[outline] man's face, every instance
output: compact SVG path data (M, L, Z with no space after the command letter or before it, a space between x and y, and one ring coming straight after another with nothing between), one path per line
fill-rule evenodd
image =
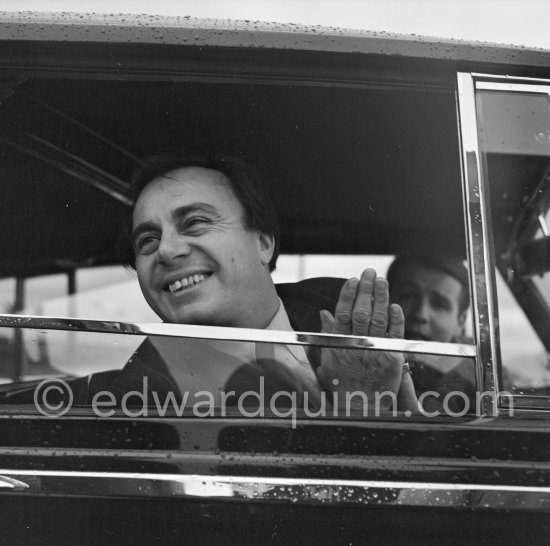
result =
M140 285L147 302L164 321L176 323L216 325L243 327L265 327L258 315L268 305L273 304L271 295L272 283L267 266L273 251L273 238L252 230L247 230L244 225L242 206L235 195L226 176L220 172L198 167L187 167L175 170L151 181L140 194L134 210L132 240L136 254L136 269Z
M455 278L443 272L417 264L413 264L399 270L390 288L392 302L400 304L403 310L405 318L405 339L420 339L443 342L450 342L457 336L462 334L466 312L460 312L459 304L462 292L462 286Z

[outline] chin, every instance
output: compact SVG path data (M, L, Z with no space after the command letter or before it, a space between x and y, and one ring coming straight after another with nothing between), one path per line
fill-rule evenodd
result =
M432 338L422 334L414 332L408 332L406 333L405 334L405 339L411 340L430 341L434 341Z
M213 326L218 326L219 314L217 313L214 314L206 310L187 310L185 311L175 312L170 314L173 323L198 325Z

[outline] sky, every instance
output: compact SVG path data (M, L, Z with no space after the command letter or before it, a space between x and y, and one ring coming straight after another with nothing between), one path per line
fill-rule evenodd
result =
M7 11L29 10L116 13L144 13L164 15L188 15L196 17L243 19L321 25L443 37L550 48L550 33L547 28L550 17L550 0L176 0L71 0L0 0L0 9Z

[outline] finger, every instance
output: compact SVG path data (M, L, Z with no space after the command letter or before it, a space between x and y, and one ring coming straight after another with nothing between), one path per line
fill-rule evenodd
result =
M359 282L358 278L351 278L346 281L343 286L337 303L334 316L333 333L338 334L351 334L352 328L352 313L353 305L355 301Z
M388 284L385 278L381 277L377 277L374 282L372 313L369 333L368 335L379 337L385 337L388 325L388 309L389 301Z
M334 323L334 318L330 312L326 310L320 311L321 329L321 333L333 333Z
M408 410L411 412L416 412L419 410L418 401L416 395L413 381L409 373L405 373L402 377L401 383L398 394L398 400L397 409L400 411L404 411Z
M391 304L389 312L389 320L390 320L388 332L388 336L392 338L404 338L405 323L404 314L401 307L397 304Z
M366 269L362 274L358 285L357 294L352 313L352 331L353 335L368 335L372 313L372 301L374 284L376 277L376 271L373 269Z

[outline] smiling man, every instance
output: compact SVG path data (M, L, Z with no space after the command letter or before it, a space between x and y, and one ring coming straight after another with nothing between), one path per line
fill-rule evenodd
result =
M167 173L150 181L139 195L133 214L132 244L135 254L135 266L142 291L151 308L166 322L254 328L266 328L280 307L277 294L269 274L269 266L275 251L275 228L274 214L268 210L253 211L261 218L267 212L266 226L250 227L247 223L253 213L246 214L235 194L227 176L221 172L202 167L188 166L171 170Z
M270 273L275 267L279 250L279 232L276 216L263 181L247 164L235 158L197 158L189 159L160 157L146 160L134 180L135 203L131 220L131 265L135 267L140 285L147 302L163 321L172 323L378 336L403 337L403 313L398 305L389 305L388 283L369 268L358 279L347 280L323 278L275 286ZM242 363L246 371L280 387L275 375L285 376L284 386L317 396L322 392L363 392L372 400L377 392L391 392L397 394L399 409L417 409L411 377L402 373L404 360L401 354L381 351L323 350L306 352L300 347L295 347L285 356L274 355L278 368L261 366L263 359ZM181 391L186 388L183 349L160 347L158 339L150 338L140 349L117 381L122 391L129 388L124 381L144 375L180 377L168 383ZM158 354L164 351L173 356L159 365ZM222 372L227 365L222 359L217 366ZM240 369L225 383L232 385Z

